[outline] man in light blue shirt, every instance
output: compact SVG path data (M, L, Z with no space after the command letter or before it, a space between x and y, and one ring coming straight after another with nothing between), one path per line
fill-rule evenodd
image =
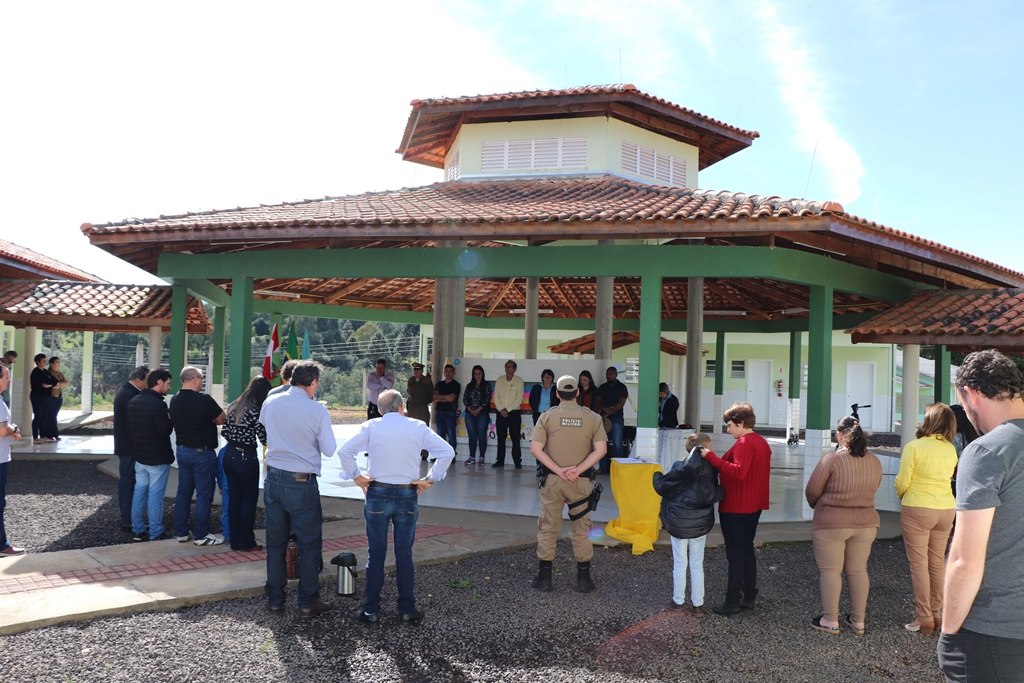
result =
M322 565L322 511L317 480L321 471L322 457L331 457L337 446L327 409L314 399L319 380L320 366L312 361L301 361L294 367L289 390L266 400L259 419L267 431L267 471L264 487L266 522L267 579L266 590L269 611L280 614L284 609L286 578L286 549L290 532L297 537L299 556L298 604L301 618L311 618L330 610L331 606L320 601L319 576Z
M455 454L452 446L422 422L405 416L402 396L397 390L389 389L381 393L377 404L383 416L363 423L358 433L341 446L338 451L344 476L355 481L363 490L366 496L364 512L368 542L368 554L364 604L357 617L363 623L371 624L379 622L380 593L383 585L388 528L393 525L398 593L398 608L402 623L419 623L425 614L416 607L412 553L418 514L418 495L446 476ZM421 461L420 455L425 449L433 463L424 477L420 476ZM368 452L368 466L365 476L356 463L355 456L361 452Z

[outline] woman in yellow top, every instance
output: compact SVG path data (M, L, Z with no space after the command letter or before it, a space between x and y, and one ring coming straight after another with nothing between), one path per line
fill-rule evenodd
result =
M904 447L894 485L902 504L901 521L905 549L911 574L915 604L916 618L904 626L907 630L928 635L941 628L945 552L953 523L955 503L950 484L958 460L952 441L956 433L955 416L950 408L941 402L927 406L923 423L916 433L917 438Z

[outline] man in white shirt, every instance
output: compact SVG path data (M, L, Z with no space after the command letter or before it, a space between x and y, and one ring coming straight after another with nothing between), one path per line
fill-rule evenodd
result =
M341 446L338 451L344 476L355 481L363 490L366 496L364 512L368 542L368 555L364 604L357 617L362 623L373 624L379 621L380 595L384 578L384 565L389 525L393 525L394 547L398 593L398 608L402 622L413 624L421 621L425 614L416 607L412 553L418 514L418 495L446 476L455 454L451 446L421 421L406 417L401 394L391 388L381 393L377 404L383 417L364 422L358 433ZM420 454L424 449L434 461L425 477L420 477ZM368 452L368 466L365 476L359 468L354 457L361 452Z
M516 469L522 469L521 444L521 406L523 398L524 382L516 373L517 365L514 360L508 360L505 365L505 375L496 379L493 396L496 413L497 451L496 461L491 467L503 467L505 460L505 439L512 439L512 457Z
M394 376L387 372L387 361L383 358L379 358L376 362L374 372L369 373L366 378L367 408L367 420L381 416L378 406L378 402L380 393L394 387Z
M299 556L298 604L301 618L312 618L332 608L320 600L319 574L322 567L322 511L317 480L320 475L322 457L331 457L337 446L327 409L314 398L319 383L320 365L308 360L298 362L293 371L290 388L285 392L268 399L261 410L260 420L267 432L267 471L264 487L266 517L267 589L268 611L276 614L284 611L286 576L286 550L290 531L297 537Z

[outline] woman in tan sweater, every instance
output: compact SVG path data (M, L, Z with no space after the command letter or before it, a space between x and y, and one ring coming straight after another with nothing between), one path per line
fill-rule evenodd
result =
M874 504L875 494L881 482L882 470L878 457L866 450L867 442L858 421L851 417L844 417L839 423L836 430L839 448L823 457L812 473L805 490L806 499L814 512L812 528L813 550L819 573L822 614L812 619L812 628L831 634L839 634L839 604L843 571L847 576L852 611L844 616L846 625L859 635L864 634L869 585L867 563L879 524L879 517Z

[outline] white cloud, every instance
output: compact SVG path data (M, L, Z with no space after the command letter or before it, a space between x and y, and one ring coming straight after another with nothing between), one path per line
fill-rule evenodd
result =
M764 48L775 69L779 84L779 97L792 114L796 128L796 138L799 148L815 156L815 168L823 168L832 198L842 203L851 203L861 195L861 180L864 170L859 154L830 120L827 111L830 95L826 85L827 80L815 66L813 56L802 46L808 44L797 27L783 23L774 5L765 2L758 9L757 13L764 41Z

